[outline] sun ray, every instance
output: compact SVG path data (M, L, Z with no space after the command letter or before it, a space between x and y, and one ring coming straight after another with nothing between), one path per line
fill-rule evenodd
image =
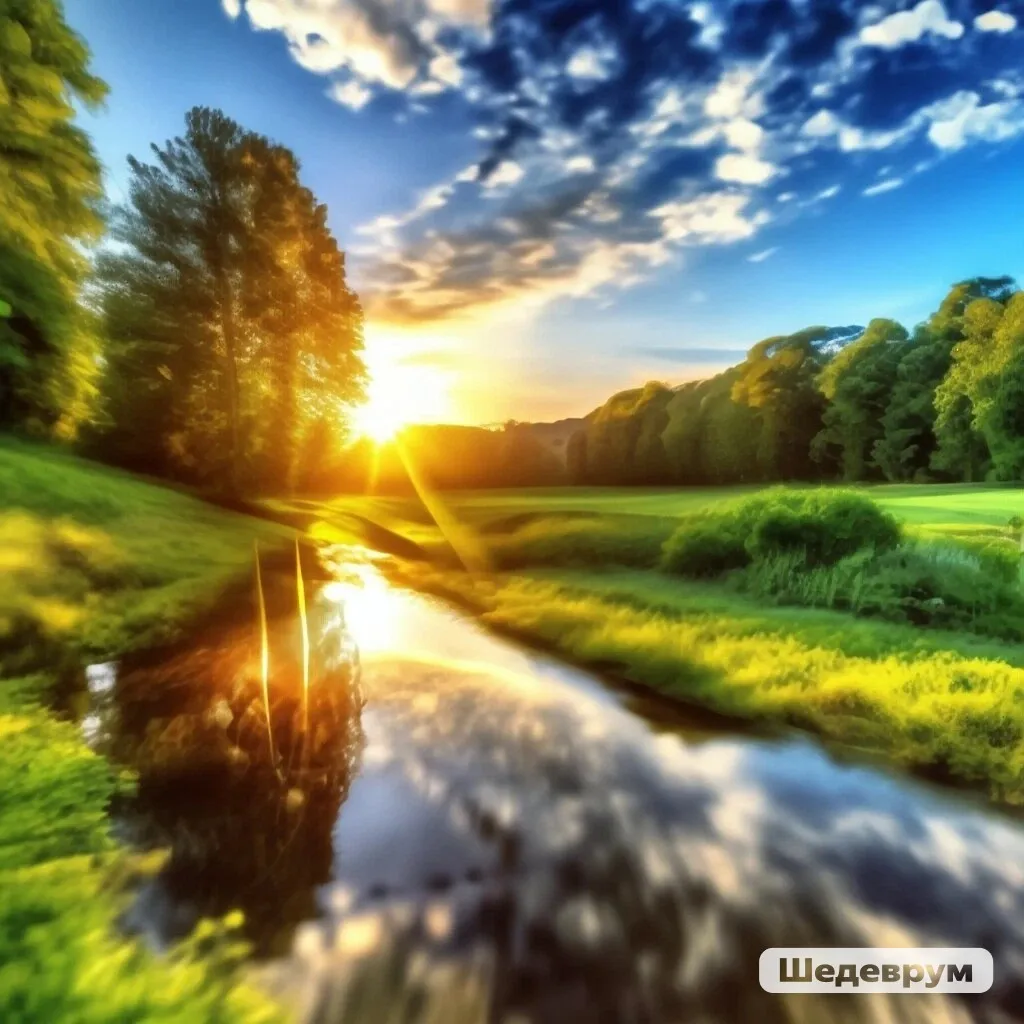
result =
M302 646L303 728L304 736L308 734L309 722L309 676L310 646L303 577L301 563L299 541L295 538L296 581Z
M269 700L269 643L266 608L261 573L258 541L254 541L255 565L261 650L261 676L262 694L267 722L268 746L272 765L276 765L276 757L274 747L270 705Z

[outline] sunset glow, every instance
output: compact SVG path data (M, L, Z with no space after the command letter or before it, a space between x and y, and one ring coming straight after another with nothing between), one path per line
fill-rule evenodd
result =
M368 438L380 444L390 440L405 427L417 423L440 422L452 417L453 411L449 393L448 375L434 367L417 362L415 353L409 354L403 341L393 337L368 339L365 359L369 378L366 401L354 411L353 425L357 435Z

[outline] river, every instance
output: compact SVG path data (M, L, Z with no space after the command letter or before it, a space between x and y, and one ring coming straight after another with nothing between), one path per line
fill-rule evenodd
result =
M362 700L341 779L297 806L271 814L251 795L229 802L200 780L182 790L153 787L114 811L121 836L141 846L171 846L171 860L140 892L124 924L160 944L186 935L199 917L242 906L257 956L253 972L309 1021L532 1020L546 1022L1007 1021L1024 1007L1024 829L1013 817L898 774L837 757L810 739L714 728L494 635L440 602L390 586L372 563L343 560L318 600L337 609L360 658ZM995 957L995 986L986 995L766 995L758 986L758 956L773 946L982 946ZM163 697L150 693L144 712L133 713L113 665L89 669L93 704L83 723L96 745L116 751L118 734L143 732Z

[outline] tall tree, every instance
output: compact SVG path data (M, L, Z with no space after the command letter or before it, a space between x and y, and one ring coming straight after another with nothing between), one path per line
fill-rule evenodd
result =
M0 11L0 312L0 427L18 425L70 437L91 412L98 364L98 344L91 317L79 299L88 263L81 246L95 240L101 230L102 171L87 134L74 124L74 102L90 107L100 104L107 86L89 72L89 49L66 23L61 5L55 0L3 0Z
M896 372L896 382L882 421L883 434L874 446L874 459L889 480L909 480L928 476L931 469L953 479L964 479L968 472L975 473L985 456L983 442L972 428L970 413L961 403L949 401L945 415L945 449L940 452L937 434L936 392L951 366L953 349L964 337L964 315L970 304L979 298L1003 303L1014 290L1012 277L976 278L957 283L951 288L934 314L916 329ZM969 442L957 451L957 438Z
M115 213L114 234L118 247L105 253L100 262L105 320L111 343L107 389L111 429L102 444L110 458L209 483L227 489L286 488L294 482L303 438L321 418L342 422L346 405L360 396L363 378L361 308L345 281L344 258L326 224L326 210L300 182L298 161L287 149L244 129L218 111L198 107L187 114L185 135L153 148L153 164L130 158L129 201Z
M903 354L908 335L901 325L889 319L876 319L871 321L861 337L841 348L825 366L819 377L819 387L828 404L823 415L823 427L812 443L812 453L820 463L828 464L837 453L843 476L848 482L868 478L873 467L872 452L874 445L882 436L881 420L892 392L896 369Z
M825 360L820 350L829 333L826 327L812 327L791 335L767 338L753 347L742 364L732 390L732 399L759 411L762 423L758 460L762 480L779 480L809 478L816 474L810 456L810 442L820 429L824 403L817 386L817 377Z

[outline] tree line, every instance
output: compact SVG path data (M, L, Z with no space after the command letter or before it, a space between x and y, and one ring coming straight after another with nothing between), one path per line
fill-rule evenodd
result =
M234 493L299 487L309 447L344 441L348 410L363 396L363 311L347 281L344 255L327 225L327 210L301 182L299 161L289 149L241 126L219 111L199 107L187 112L183 134L151 149L148 161L128 157L127 199L111 206L104 196L101 167L89 136L75 124L75 103L98 105L107 87L89 71L89 49L67 24L57 0L9 0L0 14L0 285L0 429L76 441L87 453L126 467Z
M567 471L572 483L709 485L797 480L894 481L1014 481L1024 476L1024 295L1009 277L972 279L953 285L936 312L910 331L892 319L875 319L852 337L837 337L834 329L813 326L790 335L767 338L752 347L743 362L710 378L673 387L655 382L617 394L592 413L568 442Z
M152 147L147 160L129 157L126 199L111 205L104 195L101 167L88 135L75 122L75 107L102 104L107 86L91 73L88 46L68 27L58 0L6 0L0 20L0 429L74 441L87 453L120 466L231 493L408 488L407 456L414 455L427 482L439 487L551 484L720 484L798 480L1019 480L1024 470L1024 296L1010 278L978 278L955 284L934 314L910 331L891 319L875 319L864 330L813 327L756 343L742 363L708 379L673 387L657 382L619 393L589 415L564 448L555 449L540 427L513 423L500 430L423 426L407 432L402 452L348 437L349 411L364 395L363 314L346 276L345 256L328 227L326 208L302 182L299 162L289 149L206 107L188 111L182 135Z

